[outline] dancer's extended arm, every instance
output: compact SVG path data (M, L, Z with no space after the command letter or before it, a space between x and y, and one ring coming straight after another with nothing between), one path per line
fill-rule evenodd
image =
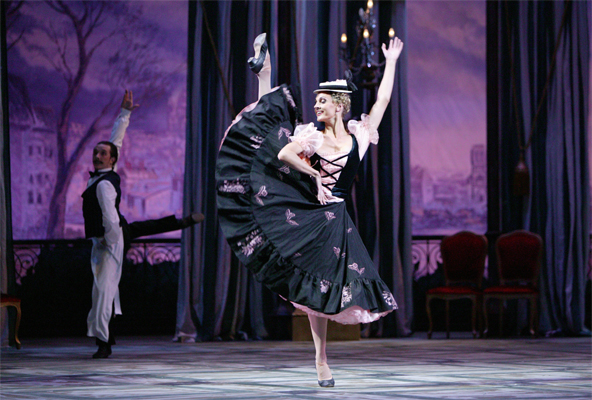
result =
M385 111L390 101L395 77L396 63L400 55L403 48L403 42L398 38L396 37L390 40L388 49L384 43L382 46L382 50L386 60L384 73L378 90L376 103L373 106L369 114L369 123L373 129L377 129L383 117Z
M129 124L129 119L132 111L139 107L139 105L134 105L133 100L133 95L132 91L125 90L125 93L122 100L121 105L121 111L114 123L109 141L114 144L117 148L120 155L121 153L121 149L127 128ZM113 169L116 171L117 167L117 164L115 164Z

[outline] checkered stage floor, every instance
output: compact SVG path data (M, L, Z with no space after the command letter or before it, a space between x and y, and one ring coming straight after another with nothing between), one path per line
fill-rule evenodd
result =
M336 387L323 389L317 386L312 342L267 341L186 343L173 343L170 337L121 337L110 359L94 360L89 357L96 349L90 338L72 338L23 340L23 349L5 348L1 352L0 399L142 399L367 399L592 399L592 371L591 338L550 338L472 339L463 333L452 333L453 339L447 340L437 334L433 340L425 340L425 333L417 333L410 339L366 339L359 341L329 342L328 353Z

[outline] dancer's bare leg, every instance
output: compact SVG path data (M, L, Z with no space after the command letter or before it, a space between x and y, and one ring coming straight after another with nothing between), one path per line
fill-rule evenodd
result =
M269 52L268 50L266 57L263 68L261 70L257 75L259 80L258 95L258 100L267 93L271 92L271 65ZM259 55L259 51L260 46L255 51L255 59Z
M331 371L327 363L326 348L326 342L327 326L328 320L325 318L315 316L308 314L309 321L311 326L311 330L316 353L315 358L317 372L319 381L329 380L332 379Z

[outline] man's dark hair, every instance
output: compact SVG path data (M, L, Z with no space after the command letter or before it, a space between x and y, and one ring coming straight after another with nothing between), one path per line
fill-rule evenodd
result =
M106 145L110 147L110 156L115 159L114 166L117 162L118 158L118 150L116 146L111 142L107 141L101 141L97 143L97 145L100 144Z

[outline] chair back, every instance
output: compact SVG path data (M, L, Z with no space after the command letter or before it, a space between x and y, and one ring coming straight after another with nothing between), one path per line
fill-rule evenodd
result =
M445 276L447 285L451 285L463 283L468 283L473 284L476 288L480 288L485 266L485 262L488 246L488 242L485 236L476 234L468 231L461 231L451 236L443 237L441 244L441 251Z
M538 277L543 247L543 242L541 237L537 234L524 230L518 230L503 235L499 237L496 243L496 250L498 261L499 278L502 285L514 282L531 285L536 288Z

